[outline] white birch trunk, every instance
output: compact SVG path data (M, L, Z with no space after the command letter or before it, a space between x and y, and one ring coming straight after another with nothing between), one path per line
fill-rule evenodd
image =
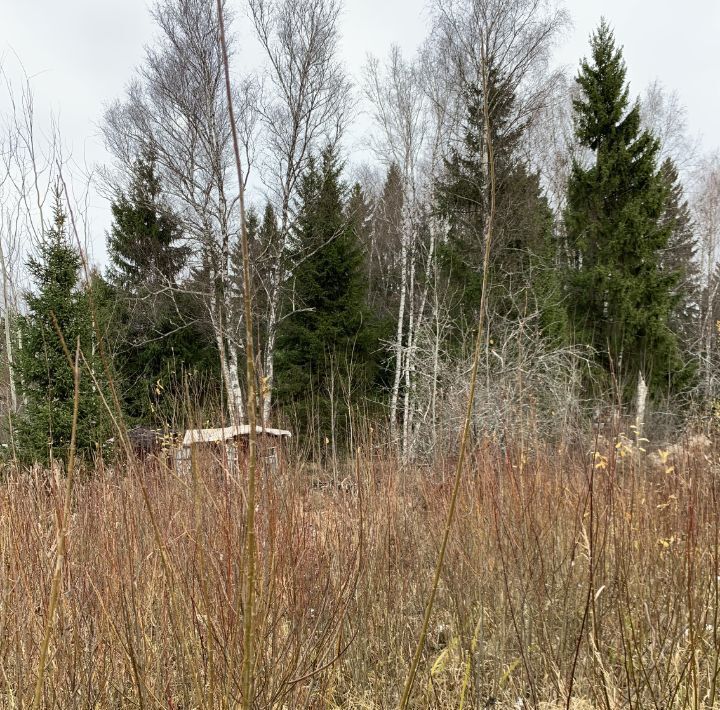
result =
M392 441L397 441L397 420L399 395L403 366L403 342L405 313L408 285L408 249L409 221L404 214L401 241L401 270L400 297L394 350L395 360L395 371L390 403L390 429Z
M10 412L14 414L17 410L17 397L14 376L14 366L10 316L10 307L8 289L8 273L3 244L0 238L0 258L3 280L3 295L4 323L7 365L8 369L10 401Z
M262 408L262 419L265 426L270 425L273 399L272 398L274 383L274 362L275 348L279 318L279 302L281 293L282 266L279 259L271 274L271 283L269 291L269 301L267 317L267 327L266 340L263 357Z
M229 406L231 413L231 420L234 420L235 425L244 423L245 417L245 410L243 392L239 376L239 364L238 349L236 345L229 343L227 348L228 386L229 398Z
M210 316L220 361L222 379L227 401L227 407L231 426L237 426L243 423L245 414L242 387L239 380L237 347L228 343L224 332L222 314L219 310L221 307L218 303L214 294L211 299L210 310Z
M403 455L406 462L411 461L413 454L412 438L413 408L415 403L414 390L414 378L412 372L415 360L414 355L416 334L415 301L414 295L415 289L415 244L411 243L409 251L409 277L408 290L409 294L408 309L408 320L406 344L403 373L405 385L403 401Z
M277 328L276 311L273 307L270 314L269 326L264 357L264 371L262 387L263 404L262 409L262 418L264 426L269 426L271 420L272 404L273 403L272 396L274 384L274 363L275 345L277 334Z
M403 450L407 460L411 460L415 453L415 412L428 407L429 403L419 403L417 395L417 365L416 367L418 337L423 328L435 255L435 231L431 230L427 256L424 272L424 286L417 302L414 297L415 291L415 276L417 245L413 239L410 245L409 254L409 289L410 301L408 307L408 323L404 369L406 388L404 402ZM439 359L439 341L436 346ZM435 393L435 378L432 386ZM415 204L415 198L413 193L413 204Z
M431 395L431 420L432 442L432 450L436 452L438 434L437 429L437 408L438 386L441 336L440 319L440 305L438 300L437 283L436 279L433 291L433 310L432 317L434 325L434 338L433 347Z
M703 360L704 364L705 396L708 398L712 398L712 382L713 378L712 355L713 328L714 326L712 316L712 300L710 295L708 295L708 301L707 310L704 327L704 356Z
M703 376L705 388L705 395L709 400L713 395L713 375L712 348L715 325L713 317L713 304L717 295L718 285L711 289L713 282L712 278L716 252L715 241L712 235L705 235L705 241L704 260L703 269L705 282L703 335L701 347L704 351L703 364Z
M648 392L648 388L643 375L642 370L638 374L638 379L636 401L636 419L635 423L636 431L636 445L639 451L641 447L641 441L643 437L643 431L645 419L645 415Z

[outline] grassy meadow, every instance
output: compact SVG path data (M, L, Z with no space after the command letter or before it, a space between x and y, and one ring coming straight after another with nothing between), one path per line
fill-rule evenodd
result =
M596 452L583 446L507 450L490 441L474 444L464 468L455 521L410 704L414 708L707 708L720 706L720 524L718 451L684 448L655 458L654 466L625 440ZM182 477L158 462L121 461L92 470L78 468L72 493L57 605L47 619L66 481L61 470L6 471L0 487L0 708L27 708L32 704L43 637L49 632L40 708L235 708L242 699L245 480L216 468ZM369 438L350 459L334 470L312 466L290 451L278 471L260 476L256 502L257 554L253 674L256 708L396 708L421 626L451 492L452 460L406 466Z

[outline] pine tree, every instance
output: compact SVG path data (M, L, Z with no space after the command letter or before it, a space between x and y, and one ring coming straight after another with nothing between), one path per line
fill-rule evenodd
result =
M294 262L291 303L286 304L290 314L282 321L277 344L277 402L296 411L301 425L309 429L316 423L327 437L334 433L341 436L347 425L347 399L350 392L356 401L367 392L375 375L377 342L365 303L366 291L361 247L343 206L344 187L340 179L341 168L333 151L326 148L319 163L313 160L302 180L298 221L294 231L291 257Z
M58 329L72 355L79 338L81 350L101 387L103 382L102 367L95 359L96 346L88 295L79 277L81 258L77 249L70 243L65 230L66 219L58 196L54 211L54 221L41 243L38 256L27 263L35 288L26 295L27 313L19 318L19 343L15 373L24 404L17 421L18 449L22 460L46 463L52 458L67 459L70 444L73 413L74 375L66 356ZM77 451L84 455L92 455L109 435L109 425L100 396L87 368L83 367L80 382L79 413L77 435Z
M638 373L642 373L653 393L668 390L668 385L678 385L683 365L679 356L676 337L670 329L670 316L675 305L676 274L660 269L661 255L668 245L671 227L662 221L668 190L657 168L659 143L648 131L641 131L639 104L629 107L629 89L626 83L626 67L609 26L603 21L591 39L592 58L582 62L577 81L582 93L574 102L576 137L580 144L591 151L594 159L589 167L574 163L569 183L565 223L572 267L568 279L569 314L579 340L593 346L601 355L603 363L621 385L627 402L634 392Z

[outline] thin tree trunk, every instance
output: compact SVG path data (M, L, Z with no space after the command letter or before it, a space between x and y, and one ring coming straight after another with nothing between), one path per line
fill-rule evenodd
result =
M211 306L211 319L220 361L222 378L227 400L227 408L231 425L236 426L240 425L245 417L242 388L239 380L237 348L226 342L223 326L222 314L218 313L219 305L213 295Z
M404 214L401 242L401 272L400 295L395 343L394 347L395 355L395 369L393 387L391 392L390 409L390 430L393 441L397 441L397 421L399 394L403 365L403 343L405 312L408 283L408 247L409 221Z
M430 277L434 261L435 249L435 233L431 229L431 233L424 275L425 279L423 288L417 306L414 299L415 283L416 243L412 242L410 252L410 289L411 300L409 308L409 319L406 352L406 363L407 371L406 378L408 382L406 402L406 414L407 424L405 428L406 441L405 450L408 461L413 457L415 444L413 435L415 411L420 409L416 398L417 382L414 366L416 360L417 340L422 327L430 286ZM413 193L413 204L415 204L415 198Z
M441 331L440 326L440 310L437 289L437 280L436 277L433 292L433 306L434 334L431 389L431 414L432 436L432 452L437 451L437 440L438 436L437 427L437 402L439 370L440 348Z
M712 279L714 260L715 246L711 239L707 239L704 268L706 283L704 301L704 315L702 345L704 352L703 364L704 370L703 375L705 390L705 395L708 399L712 399L713 379L712 348L714 337L715 325L713 315L713 305L715 301L720 283L713 284L713 277Z
M14 376L14 366L12 340L11 334L10 311L8 288L8 273L3 244L0 238L0 257L3 279L3 295L4 321L6 352L6 359L8 371L11 413L17 412L17 397ZM12 437L12 424L11 426L11 439Z
M269 426L271 420L272 402L272 392L274 384L274 352L276 335L275 330L276 325L273 321L273 329L269 330L267 340L265 346L263 372L264 370L262 389L263 404L262 407L262 421L264 426Z
M331 439L331 448L333 475L334 484L337 486L337 458L336 435L336 420L335 391L336 363L332 357L329 364L330 368L330 405L331 409L330 413Z
M264 351L262 397L263 397L262 412L263 425L268 426L271 419L273 390L274 384L274 359L279 317L280 282L281 278L281 266L278 262L272 273L272 282L269 295L269 299L266 341Z
M643 433L648 392L648 388L644 377L642 371L638 371L638 379L636 399L636 420L635 424L636 446L640 451Z
M414 349L416 334L415 303L414 295L415 287L415 244L411 243L409 251L409 280L408 289L409 293L407 339L404 362L404 373L405 387L403 401L403 457L406 462L411 461L413 454L412 438L413 408L415 401L413 389L414 385L414 378L412 372L414 361Z
M229 403L229 407L232 413L231 416L235 425L243 424L245 417L245 412L242 387L239 376L239 365L238 350L237 346L232 343L228 343L227 348L227 355L229 391L231 396Z

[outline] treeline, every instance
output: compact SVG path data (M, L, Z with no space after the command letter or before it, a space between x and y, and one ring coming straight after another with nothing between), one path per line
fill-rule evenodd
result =
M262 76L239 72L244 52L233 42L236 113L253 200L246 216L251 255L258 407L266 424L280 422L337 450L347 443L357 421L380 421L407 458L452 446L465 405L472 348L481 306L485 308L484 356L475 419L477 429L502 434L532 425L545 437L582 424L602 402L623 411L676 412L710 418L716 401L718 281L715 249L720 230L720 167L706 162L691 209L677 150L678 132L662 134L663 106L632 97L620 46L604 19L592 36L572 87L549 69L550 50L568 21L564 13L532 0L437 0L429 38L413 62L394 49L387 62L369 61L362 86L372 120L369 165L351 165L343 139L356 107L355 95L337 57L337 3L333 0L302 3L249 0L249 18L268 64ZM117 399L129 424L175 429L200 416L215 425L245 421L244 332L237 185L215 9L202 0L164 0L153 10L159 32L125 97L108 109L102 126L115 163L107 178L113 191L111 228L107 236L108 265L103 274L84 263L65 199L58 188L53 218L28 266L33 285L5 343L16 392L9 430L13 450L26 460L43 460L68 448L72 419L72 374L67 361L79 343L84 365L77 444L88 454L113 434L107 405Z

